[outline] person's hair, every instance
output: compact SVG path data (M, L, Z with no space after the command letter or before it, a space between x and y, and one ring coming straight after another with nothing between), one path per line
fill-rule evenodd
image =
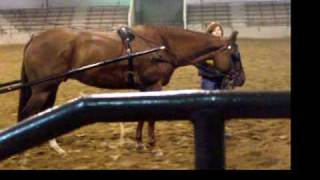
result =
M224 35L224 31L222 25L218 22L210 22L207 27L206 33L207 33L211 34L215 28L219 26L221 30L221 34L222 38Z

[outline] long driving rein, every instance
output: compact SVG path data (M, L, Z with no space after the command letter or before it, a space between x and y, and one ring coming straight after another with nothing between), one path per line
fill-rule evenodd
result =
M36 80L31 82L25 83L20 80L17 80L1 84L0 85L0 94L5 93L29 86L33 86L44 82L54 80L84 71L89 69L119 61L126 59L128 59L128 86L134 87L135 84L134 79L133 58L137 56L154 52L165 49L165 46L159 45L155 42L139 35L133 32L127 27L122 27L116 31L121 38L126 51L126 55L116 58L109 60L104 60L95 64L91 64L77 69L73 69L65 73L53 75L43 79ZM148 44L156 45L155 49L150 46L151 49L138 52L132 53L132 49L130 45L131 41L135 38L135 36L140 38L144 40ZM189 63L200 69L209 69L199 63L195 63L190 60L184 59ZM221 53L223 51L227 49L231 49L231 45L226 45L213 52L213 54ZM215 74L218 76L225 76L227 75L214 68ZM158 63L168 63L175 67L173 63L168 61L159 59Z
M133 32L130 28L126 27L122 27L117 30L117 31L122 40L122 42L125 48L126 52L128 56L132 51L130 44L130 43L134 38L134 37L138 37L143 40L148 44L151 44L156 46L156 47L160 46L157 43L138 34ZM210 68L206 67L199 63L195 63L190 60L186 59L185 59L187 62L195 66L196 68L206 70L212 71L216 72L214 73L217 77L222 76L226 76L228 75L224 73L215 68L214 67L209 69ZM129 86L134 86L135 82L134 81L133 74L134 76L133 69L133 63L132 58L128 60L129 65L128 74ZM214 54L219 53L227 49L231 49L231 45L225 45L219 49L214 52ZM176 65L171 62L164 60L159 58L159 59L154 60L153 62L162 63L167 63L175 67ZM63 24L48 22L44 22L46 23L56 25L63 25ZM69 28L74 29L80 29L79 27L73 26L69 26Z

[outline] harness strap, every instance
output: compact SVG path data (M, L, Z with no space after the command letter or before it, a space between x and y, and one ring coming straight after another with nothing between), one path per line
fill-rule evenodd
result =
M117 32L121 38L126 51L126 54L129 55L132 53L132 49L130 45L130 42L134 39L134 35L130 30L128 27L121 27L121 28L117 30ZM128 81L128 86L133 88L135 87L134 74L133 58L131 57L129 57L128 60L128 75L127 73Z
M128 83L129 87L134 87L135 85L134 76L134 72L133 59L134 58L130 57L128 59L129 68L128 66ZM127 55L130 55L132 52L132 50L129 43L127 45Z

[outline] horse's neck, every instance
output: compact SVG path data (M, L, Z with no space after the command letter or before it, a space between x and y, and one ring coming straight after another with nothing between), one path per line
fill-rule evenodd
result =
M217 39L216 40L210 36L207 36L203 34L192 32L185 31L177 32L171 32L169 31L163 35L167 41L167 44L172 52L171 52L176 58L175 63L179 68L179 66L183 66L190 65L190 61L195 58L208 52L212 52L213 50L218 49L221 45L222 47L222 42Z

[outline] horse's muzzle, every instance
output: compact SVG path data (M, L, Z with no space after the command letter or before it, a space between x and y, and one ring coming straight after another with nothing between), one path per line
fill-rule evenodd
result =
M243 86L245 82L246 79L245 76L244 72L240 72L240 73L236 75L233 79L233 85L236 86Z

